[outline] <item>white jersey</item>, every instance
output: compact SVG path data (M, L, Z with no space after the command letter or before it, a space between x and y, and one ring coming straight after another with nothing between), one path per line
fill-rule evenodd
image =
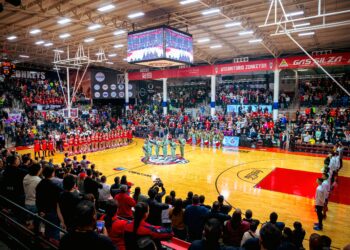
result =
M319 185L316 189L315 201L315 205L318 206L324 206L325 200L325 193L322 187L322 185Z

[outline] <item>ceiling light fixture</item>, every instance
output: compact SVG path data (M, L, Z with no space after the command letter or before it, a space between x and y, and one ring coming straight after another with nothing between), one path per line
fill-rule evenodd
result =
M34 43L37 45L40 45L45 43L45 41L41 40Z
M239 36L248 35L255 33L251 30L246 30L248 31L242 31L238 33Z
M220 9L216 8L211 8L213 9L209 9L202 12L202 15L206 15L215 14L220 12Z
M54 44L51 42L47 42L49 43L45 43L44 46L47 47L52 46Z
M248 41L250 43L258 43L262 42L262 39L253 39Z
M304 13L304 11L297 11L295 12L288 13L287 12L286 17L291 17L301 15L305 14Z
M184 5L192 3L200 1L198 0L184 0L179 2L181 3L179 4Z
M123 61L127 61L127 58L123 58Z
M211 49L221 48L223 46L219 44L217 45L210 46Z
M102 25L98 24L93 24L89 26L88 29L89 30L94 30L98 29L102 27Z
M211 40L208 38L204 38L200 39L197 41L199 43L203 43L208 42Z
M111 53L113 54L109 54L108 57L116 57L118 55L115 53Z
M64 24L66 24L71 22L71 19L67 18L64 18L60 20L56 23L63 25Z
M224 25L226 28L231 27L240 26L241 24L241 22L232 22L228 23Z
M129 13L128 18L132 19L135 18L137 18L145 15L144 14L143 12L142 12L138 12L130 14Z
M109 4L104 6L103 6L97 9L98 11L103 12L108 11L115 8L115 5L111 4Z
M14 40L18 37L13 35L6 38L9 40Z
M29 32L29 33L35 35L33 34L37 34L41 32L41 30L39 29L34 29Z
M27 55L19 55L19 57L24 58L29 58L29 56Z
M294 24L293 26L294 28L308 26L311 24L308 22L306 23Z
M93 42L95 39L96 38L87 38L85 39L84 40L85 43Z
M310 36L315 34L315 32L307 32L303 33L299 33L298 35L299 37L306 36Z
M122 44L118 44L116 45L112 46L115 48L121 48L125 46Z
M103 55L105 53L101 52L99 52L95 54L97 55L95 56Z
M113 33L115 36L116 36L124 34L126 31L124 30L118 30Z
M66 33L62 34L58 37L62 39L67 38L71 36L69 33Z
M111 65L115 63L107 61L106 64L111 64Z
M64 53L64 51L59 49L55 49L52 51L59 53Z

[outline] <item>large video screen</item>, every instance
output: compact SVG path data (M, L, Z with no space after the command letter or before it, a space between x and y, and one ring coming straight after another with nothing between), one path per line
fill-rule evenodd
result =
M173 60L180 61L188 63L193 63L193 39L191 35L176 31L172 29L166 28L165 29L166 47L165 49L166 51L165 55L167 59L171 59Z
M132 33L128 35L127 61L131 63L135 62L151 60L157 59L164 58L164 47L163 43L164 39L164 33L162 28L155 29L144 31L136 33Z

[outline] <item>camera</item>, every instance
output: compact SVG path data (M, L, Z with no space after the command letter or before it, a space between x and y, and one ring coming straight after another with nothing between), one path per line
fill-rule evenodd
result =
M162 184L162 182L160 178L156 178L154 181L155 184L159 186L163 185Z

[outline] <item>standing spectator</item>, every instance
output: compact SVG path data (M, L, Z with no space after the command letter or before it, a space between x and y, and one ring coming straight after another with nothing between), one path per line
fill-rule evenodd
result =
M218 199L220 210L220 212L226 214L230 214L228 213L232 210L232 206L228 205L225 205L224 202L224 197L225 196L221 195L217 197L219 198Z
M294 226L293 235L293 241L297 249L304 249L303 246L303 241L305 237L306 232L305 231L302 227L302 225L301 223L296 221L293 225Z
M26 171L25 171L21 168L19 168L20 164L20 160L19 156L14 153L11 153L11 155L7 157L6 163L7 165L5 168L3 175L3 183L2 185L3 193L5 197L21 206L24 206L25 199L25 195L23 187L23 180L27 173Z
M249 223L252 223L253 221L252 215L253 216L252 210L248 209L247 209L245 213L245 218L243 218L243 221L245 221Z
M318 219L318 223L315 224L314 229L315 230L319 231L323 229L323 223L322 225L323 215L323 209L325 201L325 193L322 187L322 182L323 182L322 178L317 178L317 182L318 186L316 189L315 202L316 211Z
M184 221L188 229L189 239L190 242L201 239L204 226L205 218L208 212L208 209L204 207L199 205L199 199L198 195L194 195L192 199L192 205L187 206L185 210L184 217Z
M114 178L114 184L111 185L110 192L112 196L113 197L120 192L120 177L118 176Z
M149 214L147 220L147 222L151 224L156 226L160 226L161 224L161 215L163 210L167 210L169 207L169 205L158 202L155 198L156 198L157 192L154 188L151 188L148 193L149 197L149 198L147 201L149 208Z
M72 230L74 226L74 219L72 211L74 211L76 207L80 200L79 192L77 191L76 182L76 178L72 175L67 175L63 180L63 187L64 191L60 194L58 201L58 213L61 224L63 228L68 230Z
M99 204L99 208L104 209L105 209L105 205L108 200L112 199L112 197L110 193L110 185L106 184L107 179L106 176L102 176L101 178L101 182L102 188L100 189L98 189L99 195L99 201L98 199Z
M117 200L118 204L118 208L117 215L124 218L128 219L132 219L133 217L132 207L135 207L136 203L133 198L131 198L127 192L128 188L126 185L121 185L120 189L120 193L115 196L114 199Z
M134 192L133 199L134 199L136 203L141 202L147 202L148 196L141 194L141 190L140 187L136 187Z
M124 233L124 228L127 223L127 220L125 220L119 219L117 215L118 205L116 200L108 200L106 203L106 214L102 217L105 222L105 226L107 230L109 238L111 239L118 250L125 250Z
M166 203L169 207L168 209L162 210L161 218L162 222L162 226L165 227L171 227L171 221L169 217L169 213L170 209L174 206L171 205L172 198L170 196L166 196L165 199L165 205Z
M212 208L208 214L207 215L207 219L214 218L218 220L223 224L226 221L232 218L228 215L220 212L220 209L218 201L215 201L213 204Z
M280 222L276 221L278 220L278 214L276 212L272 212L270 215L270 221L268 223L274 224L274 225L282 231L283 231L284 227L285 227L285 223L284 222Z
M246 241L252 238L259 238L259 232L257 232L257 229L260 223L259 220L254 220L250 223L250 227L249 230L244 233L241 242L241 247L243 247Z
M45 236L50 239L59 240L59 230L57 227L59 227L60 223L57 212L58 202L60 194L62 190L59 186L52 181L55 173L54 168L48 166L44 166L43 173L44 179L37 185L36 190L36 205L40 216L41 216L48 221L57 226L56 228L48 224L45 225Z
M186 208L187 206L192 204L193 192L191 191L189 191L187 195L187 197L183 202L183 207Z
M172 229L174 233L175 237L179 238L183 240L186 240L187 235L186 228L184 222L184 213L185 209L183 209L183 204L182 199L176 199L173 208L169 210L169 218L171 219L171 223Z
M26 175L23 180L23 186L25 194L25 208L34 213L38 212L36 205L36 188L39 183L41 180L40 176L41 174L41 165L39 164L33 164L29 169L29 174Z
M223 242L227 245L238 247L240 246L242 238L244 233L249 230L250 226L251 225L247 222L242 220L241 214L241 210L237 208L234 212L231 219L225 222L224 227Z
M112 250L116 250L116 248L111 240L107 236L107 232L104 227L101 235L95 231L96 223L96 214L95 207L93 203L89 201L81 201L77 206L74 212L74 219L76 223L76 227L74 231L69 232L61 239L59 248L60 250L83 249L97 249Z
M146 222L149 210L148 204L140 202L135 207L135 213L134 220L126 224L125 227L124 235L126 250L150 249L150 247L154 247L151 249L162 249L160 242L160 240L167 240L172 238L172 233L170 228L164 228L159 226L155 226Z
M86 171L86 175L87 175L84 180L84 184L83 185L85 194L93 194L95 198L95 200L98 200L99 196L98 188L99 189L103 188L102 187L102 185L93 179L92 178L92 173L91 169L87 169Z
M261 228L260 233L260 241L261 249L272 250L276 250L280 246L282 235L281 230L278 229L274 224L268 223Z

